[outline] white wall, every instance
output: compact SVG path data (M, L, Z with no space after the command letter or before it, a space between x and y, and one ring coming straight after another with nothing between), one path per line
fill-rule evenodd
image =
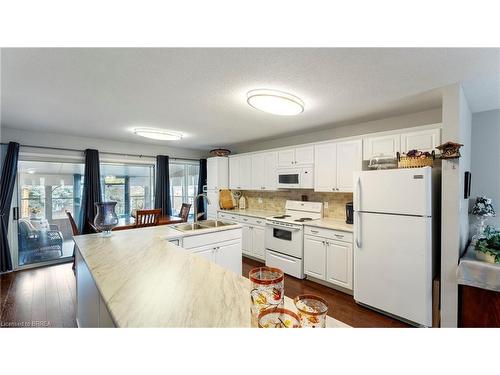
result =
M475 113L472 117L472 153L471 157L472 169L472 177L471 200L473 202L476 196L484 195L492 199L493 206L498 215L487 222L500 228L500 109L490 111ZM471 222L476 225L476 218L472 215Z
M161 154L168 155L174 158L189 158L198 159L207 156L207 153L201 150L178 148L168 146L151 144L121 142L104 139L81 137L64 135L42 132L35 132L3 127L1 137L2 144L13 141L26 145L42 146L49 147L58 147L82 150L88 148L98 149L101 152L112 152L130 154L156 155Z
M440 123L442 119L441 107L429 110L405 115L386 118L372 121L352 123L316 131L312 131L286 137L276 139L245 143L235 145L231 148L233 152L239 153L248 152L307 143L360 135L377 132L394 130L411 127L436 123Z
M454 84L443 89L443 98L442 115L443 119L442 136L443 142L451 141L460 143L464 145L460 150L462 157L458 159L442 160L442 195L441 240L441 327L456 327L458 318L458 287L456 273L459 258L467 246L469 230L468 211L468 200L464 199L464 172L470 169L471 147L471 113L462 88L459 84Z

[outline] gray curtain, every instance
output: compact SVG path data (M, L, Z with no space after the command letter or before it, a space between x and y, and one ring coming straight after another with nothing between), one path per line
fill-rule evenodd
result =
M8 228L12 197L16 179L19 150L20 145L15 142L9 142L2 170L0 185L0 272L12 271L12 262L8 240Z
M99 154L98 150L88 149L85 152L85 166L83 188L80 221L81 234L88 234L93 232L93 231L89 224L93 222L96 213L95 202L102 202L100 179L100 171Z
M169 157L164 155L158 155L156 158L156 171L155 192L154 207L162 210L162 215L172 215L170 192L169 162Z

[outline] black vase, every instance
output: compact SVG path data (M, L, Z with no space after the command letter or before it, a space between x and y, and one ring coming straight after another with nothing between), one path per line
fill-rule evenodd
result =
M94 224L98 230L102 232L103 237L107 237L111 236L111 230L117 225L119 220L115 212L115 207L118 202L96 202L95 205L97 209L97 213L94 219Z

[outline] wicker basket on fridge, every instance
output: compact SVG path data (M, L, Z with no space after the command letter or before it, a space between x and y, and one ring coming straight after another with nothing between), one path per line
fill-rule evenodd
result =
M435 159L435 153L433 150L430 155L425 157L410 157L405 155L401 155L398 151L397 155L398 163L398 168L417 168L429 166L432 167Z

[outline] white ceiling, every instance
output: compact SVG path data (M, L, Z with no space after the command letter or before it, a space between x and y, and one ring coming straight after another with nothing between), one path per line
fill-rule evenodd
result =
M285 135L359 119L365 120L435 108L441 105L438 88L461 81L473 112L500 108L500 49L393 49L371 48L343 49L336 48L316 49L255 48L217 49L202 48L122 49L3 49L1 69L2 126L142 143L160 143L139 138L131 133L133 126L149 126L180 131L186 134L182 141L165 143L174 146L206 149ZM302 114L294 117L280 117L258 111L246 105L246 92L258 88L272 88L289 92L303 99L307 108Z

